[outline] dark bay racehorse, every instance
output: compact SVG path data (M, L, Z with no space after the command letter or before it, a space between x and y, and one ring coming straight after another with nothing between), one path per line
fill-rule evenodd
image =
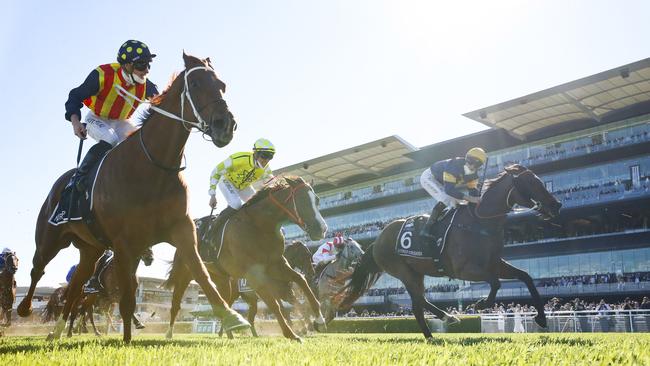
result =
M11 325L11 318L12 310L16 295L16 282L14 276L18 268L19 260L14 252L9 252L5 254L5 264L4 268L0 269L0 320L4 319L4 323L0 324L1 325L7 327Z
M515 204L537 210L545 219L558 216L561 205L545 187L543 183L533 172L522 166L514 165L507 168L496 178L487 182L486 188L479 205L463 206L459 208L454 222L448 234L443 259L446 268L450 269L449 277L472 281L487 281L492 288L487 298L477 302L477 309L492 306L500 285L499 279L519 279L527 285L538 313L535 320L538 325L546 328L546 319L543 304L531 277L525 272L513 266L502 259L503 244L503 229L507 213L511 211ZM440 276L434 269L431 259L424 260L397 255L395 248L399 233L404 220L397 220L385 227L373 244L369 247L354 271L349 287L342 292L345 295L340 304L340 308L345 311L372 285L383 271L401 280L411 297L414 315L425 337L430 340L431 333L424 319L423 310L429 310L441 319L453 322L457 320L427 301L424 296L424 276Z
M223 147L231 141L236 124L222 96L226 86L217 76L207 59L203 60L183 54L185 70L178 75L163 94L153 99L151 109L141 128L109 152L103 161L93 189L92 207L95 225L103 232L113 248L121 293L120 312L123 319L131 319L135 308L135 290L137 282L134 271L135 263L144 249L160 242L166 242L176 247L178 256L182 258L193 277L203 289L217 316L221 318L226 328L236 329L249 326L247 322L227 305L211 281L198 253L194 223L189 216L187 186L180 171L185 146L192 127L196 128L210 138L216 146ZM53 226L48 221L74 169L63 175L56 181L40 211L36 229L36 243L30 287L18 310L19 316L28 316L32 311L31 303L35 288L43 274L45 267L59 251L72 243L80 250L80 262L69 285L66 304L50 338L59 338L70 313L73 299L80 295L83 283L89 278L95 263L105 247L91 232L85 222L79 221ZM131 339L131 322L125 322L123 340L128 343Z
M86 294L75 300L69 319L68 337L72 337L73 325L75 320L78 315L82 315L82 322L85 323L86 319L89 318L95 334L97 336L101 335L96 326L94 320L94 316L95 308L98 307L101 313L105 315L107 320L107 330L112 324L110 313L113 309L113 304L119 302L120 298L120 293L117 269L112 259L106 266L100 274L99 280L102 284L102 287L98 293ZM141 258L145 266L150 266L153 262L153 252L151 248L147 248ZM140 321L133 315L133 322L139 330L145 327ZM136 262L136 270L139 262Z
M314 276L314 269L311 262L311 253L305 244L299 241L295 241L285 247L284 256L291 267L295 270L303 274L308 284L312 283ZM255 317L258 311L258 304L259 297L255 291L251 288L242 288L240 280L231 279L231 296L227 303L231 304L239 298L245 301L248 306L247 319L251 326L251 331L254 337L258 336L254 325ZM292 289L292 283L287 282L285 289L286 294L282 295L281 299L291 304L303 314L303 329L308 328L309 313L307 309L303 309ZM279 304L288 323L291 324L290 314L280 301ZM222 336L222 328L218 334Z
M220 250L214 257L204 259L213 279L224 296L229 299L232 291L229 278L245 278L276 317L285 337L299 341L300 339L288 325L281 311L278 302L288 281L297 283L305 294L316 317L316 325L324 325L325 321L320 310L320 304L303 276L291 268L284 256L284 238L280 231L281 224L288 220L298 225L314 240L319 240L324 237L327 227L318 209L319 200L310 185L299 177L284 177L276 179L259 191L226 222L224 232L214 226L206 236L215 243L224 240ZM172 337L175 318L179 310L183 294L192 278L192 274L185 270L185 259L176 254L165 286L175 289L172 301L170 327L167 333L168 338Z
M356 241L348 237L344 239L342 248L337 254L336 259L328 263L317 276L314 283L317 289L317 293L327 322L331 321L336 316L336 299L339 292L344 286L352 271L364 253L360 245Z
M41 316L42 322L45 323L58 319L63 309L65 302L65 294L67 289L67 285L58 288L51 294L47 304Z

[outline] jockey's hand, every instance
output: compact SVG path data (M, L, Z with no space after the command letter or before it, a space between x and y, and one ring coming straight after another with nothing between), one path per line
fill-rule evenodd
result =
M470 203L477 204L480 202L480 197L468 196L467 195L464 199Z
M87 131L85 125L81 123L78 116L76 115L72 115L71 118L71 122L73 127L73 131L75 135L81 139L86 139L87 137Z
M216 207L217 203L216 196L212 196L210 197L209 206L214 209Z

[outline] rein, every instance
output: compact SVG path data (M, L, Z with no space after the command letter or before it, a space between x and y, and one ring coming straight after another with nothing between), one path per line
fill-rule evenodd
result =
M188 132L192 126L203 132L207 129L207 124L200 115L192 100L188 85L188 75L194 71L199 70L210 71L210 68L203 66L198 66L184 72L184 87L181 93L180 103L181 111L180 116L178 116L154 105L149 100L141 99L129 92L120 85L115 84L115 87L119 95L122 96L133 108L133 100L143 104L149 104L151 109L171 119L181 122ZM186 97L191 107L197 122L189 121L184 119L184 109L185 99ZM187 125L191 126L188 130Z
M141 99L129 92L120 85L116 84L114 86L118 94L122 97L133 107L135 107L133 101L137 101L143 104L149 104L151 109L173 120L180 121L188 132L193 126L203 133L207 127L207 123L203 119L194 105L188 86L188 75L192 72L198 70L210 71L210 68L203 66L198 66L184 72L184 87L181 93L180 104L181 110L180 117L154 105L148 100ZM138 129L140 145L147 159L155 166L171 173L178 173L186 169L186 165L178 168L165 166L153 158L151 154L146 147L143 138L143 128ZM197 122L188 121L184 119L184 111L185 99L186 97L191 107ZM185 156L183 153L183 160L185 160ZM186 127L190 124L190 128Z
M288 215L288 217L304 230L305 230L305 223L298 213L295 199L295 195L298 189L306 186L306 183L302 183L290 189L292 190L282 203L274 196L272 191L269 192L269 197L272 203L277 207ZM291 198L293 211L289 210L285 205Z
M515 188L514 181L517 177L526 173L532 173L529 169L515 176L511 173L507 173L513 176L513 184L510 188L506 197L505 202L507 210L503 213L494 215L482 216L479 213L479 209L481 205L482 199L475 207L474 213L477 218L482 219L490 219L502 217L506 216L509 212L513 209L514 203L511 204L510 201L511 195ZM528 212L535 211L539 210L540 204L531 199L534 205L531 207L519 212Z

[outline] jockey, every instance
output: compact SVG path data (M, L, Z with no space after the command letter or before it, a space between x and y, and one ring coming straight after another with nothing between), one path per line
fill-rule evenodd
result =
M113 250L107 249L97 261L95 267L93 274L90 278L85 285L84 289L84 293L88 294L97 293L101 290L100 276L108 264L113 258Z
M5 258L7 254L12 253L14 251L7 247L5 247L0 254L0 270L3 270L5 265Z
M83 179L94 165L113 147L138 128L129 119L140 102L125 95L119 87L141 100L158 94L157 86L146 78L150 67L150 63L155 56L144 43L136 40L127 40L118 50L116 63L100 65L90 73L81 85L71 90L65 106L66 111L65 118L72 123L74 134L81 139L86 139L87 134L99 142L91 147L70 182L81 192L85 189ZM84 104L90 109L82 124L81 119L81 109Z
M487 154L482 148L474 147L468 151L465 157L460 157L439 161L435 163L428 169L422 173L420 181L423 188L433 197L438 201L434 207L425 225L419 234L433 240L434 234L432 231L435 223L441 218L442 214L447 207L456 207L459 202L464 201L476 204L480 201L480 193L478 189L478 169L486 163L487 159Z
M337 255L342 249L344 245L344 239L342 233L335 233L335 236L332 241L326 242L319 247L312 257L312 261L315 267L320 267L320 268L335 259Z
M212 227L220 227L235 212L246 202L253 196L256 191L255 186L261 186L264 181L273 177L269 164L275 153L275 147L268 139L260 138L254 144L252 152L241 152L230 155L227 159L217 165L211 173L209 192L210 197L209 206L215 208L217 204L216 195L217 186L227 201L228 206L220 213Z

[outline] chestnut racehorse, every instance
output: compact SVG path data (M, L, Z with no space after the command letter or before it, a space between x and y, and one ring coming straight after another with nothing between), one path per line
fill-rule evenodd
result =
M235 329L249 327L248 323L227 305L211 281L198 253L194 222L189 215L187 186L181 173L185 146L192 128L198 129L218 147L223 147L231 141L236 124L222 96L226 86L217 76L209 61L183 54L185 70L180 73L163 93L152 100L148 115L144 118L142 127L110 151L101 163L93 190L92 203L94 226L101 229L114 251L121 295L119 309L123 319L131 319L135 308L135 291L137 283L134 264L146 248L165 241L176 247L178 255L182 257L193 277L203 289L215 312L227 328ZM40 211L36 228L36 243L30 287L18 310L19 316L28 316L32 309L31 303L35 288L47 265L59 251L72 243L80 252L80 262L69 285L66 302L61 318L57 322L50 338L59 338L70 313L73 299L80 295L83 283L89 278L95 263L105 247L92 233L84 221L75 221L54 226L47 222L74 170L70 170L61 176L54 184ZM131 341L131 321L124 323L123 341Z

